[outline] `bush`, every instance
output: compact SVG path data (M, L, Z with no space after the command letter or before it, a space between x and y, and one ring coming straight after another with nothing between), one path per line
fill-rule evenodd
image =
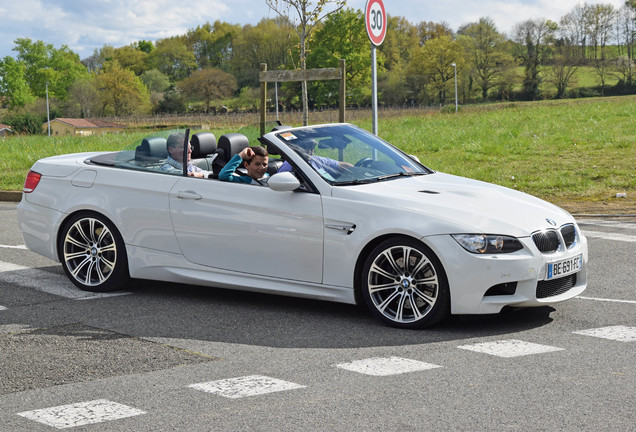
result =
M16 133L20 133L36 135L43 133L43 124L46 123L46 117L32 113L25 113L21 114L15 114L7 118L5 121Z
M457 110L455 106L456 105L444 105L440 110L441 113L447 113L445 114L452 113L454 114L457 111L461 110L461 106L457 106Z

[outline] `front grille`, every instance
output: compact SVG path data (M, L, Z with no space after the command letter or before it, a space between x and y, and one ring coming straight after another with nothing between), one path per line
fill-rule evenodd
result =
M574 225L570 224L562 226L560 231L565 243L566 248L568 248L568 249L575 243L576 239L576 234Z
M537 285L536 296L539 299L546 298L562 294L566 292L576 285L576 274L575 274L561 278L552 280L539 281Z
M559 246L559 236L556 230L548 230L544 231L538 232L532 235L532 238L539 251L543 253L548 252L553 252L557 250Z

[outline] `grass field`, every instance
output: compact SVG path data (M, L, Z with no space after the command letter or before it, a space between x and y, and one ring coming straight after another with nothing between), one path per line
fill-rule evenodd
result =
M629 198L623 202L629 207L636 202L632 197L636 192L636 96L463 106L458 114L420 111L380 111L378 125L379 135L408 153L417 155L423 163L433 169L495 183L523 191L556 203L569 202L587 203L616 201L616 192L626 192ZM16 136L1 140L4 153L0 166L3 174L0 180L0 190L21 190L26 172L37 159L52 155L87 151L120 150L150 134L146 131L98 136L76 137ZM350 116L349 121L367 130L372 130L370 110L367 115ZM258 127L240 129L255 145ZM235 123L231 129L221 127L211 130L218 136L224 133L238 131ZM286 120L295 126L299 123Z

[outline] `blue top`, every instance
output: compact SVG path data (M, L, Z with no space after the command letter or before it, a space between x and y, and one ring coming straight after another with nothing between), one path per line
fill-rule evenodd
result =
M240 154L235 154L225 166L223 167L218 176L219 180L226 181L248 184L255 184L263 186L267 184L268 174L265 174L265 176L258 180L252 179L249 175L244 175L236 174L235 171L240 165L242 161Z
M322 176L330 180L333 180L333 177L328 173L330 172L337 173L339 170L339 162L333 159L316 155L312 155L309 161L310 165ZM286 160L277 172L287 172L292 170L292 167Z

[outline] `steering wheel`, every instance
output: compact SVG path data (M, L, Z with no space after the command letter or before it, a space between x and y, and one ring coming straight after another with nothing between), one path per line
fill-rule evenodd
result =
M354 164L355 167L370 167L373 163L374 162L372 158L368 157L361 159Z

